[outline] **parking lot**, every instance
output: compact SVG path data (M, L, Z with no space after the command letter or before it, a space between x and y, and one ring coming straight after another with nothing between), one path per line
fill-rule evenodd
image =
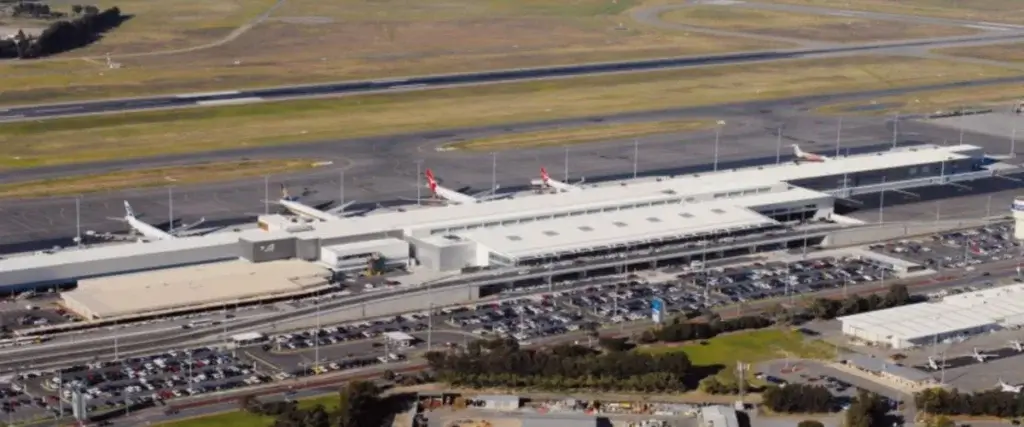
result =
M920 263L930 268L939 269L969 269L980 264L1011 259L1020 255L1020 244L1013 240L1013 227L1011 222L994 226L955 232L939 234L924 238L876 244L869 247L874 251Z
M862 389L876 393L889 399L891 407L895 411L900 409L898 404L907 400L909 396L895 389L883 386L875 381L815 362L799 360L789 361L782 360L763 363L754 368L758 370L754 374L756 378L766 383L780 386L799 383L826 386L837 399L837 410L842 410L846 408L857 394L858 390Z

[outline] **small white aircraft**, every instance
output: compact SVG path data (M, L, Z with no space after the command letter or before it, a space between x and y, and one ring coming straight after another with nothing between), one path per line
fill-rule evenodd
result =
M282 198L276 201L269 201L269 203L278 205L295 215L302 217L325 222L330 221L335 221L343 219L345 210L349 207L356 203L356 201L350 201L326 210L322 210L312 206L299 202L298 197L289 195L286 187L282 185Z
M973 348L973 352L972 357L978 361L980 363L985 363L987 359L994 357L993 355L979 352L977 348Z
M552 179L544 167L540 168L541 180L532 182L537 186L540 186L557 190L558 191L577 191L581 189L580 185L584 183L585 178L581 178L577 183L572 184Z
M931 370L937 371L949 366L943 361L939 361L930 355L927 360L928 366Z
M1019 340L1010 340L1009 343L1013 349L1017 352L1024 352L1024 343L1023 343Z
M803 151L797 144L793 144L794 153L798 161L817 162L827 162L832 160L832 158L821 155L813 153L808 153Z
M144 237L139 241L169 240L184 236L190 230L205 222L205 218L201 218L194 223L185 225L177 229L173 229L168 231L164 231L143 221L136 215L128 202L124 201L126 215L122 218L111 217L110 220L120 221L128 224L133 233L139 233ZM173 227L172 223L169 227Z
M1006 383L1000 378L998 381L998 385L1001 391L1011 393L1021 393L1022 390L1024 390L1024 385L1011 385Z
M433 195L445 201L455 204L470 204L493 200L505 197L506 196L496 194L497 188L469 195L462 192L444 187L439 184L431 169L427 169L425 175L427 182L427 186Z

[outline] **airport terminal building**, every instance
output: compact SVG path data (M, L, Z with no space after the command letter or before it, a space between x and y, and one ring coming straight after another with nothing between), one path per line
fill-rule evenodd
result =
M467 269L528 269L588 263L625 253L640 254L653 259L679 252L698 253L712 243L719 245L755 239L776 239L781 246L753 243L738 249L747 251L779 249L791 241L808 240L788 227L798 221L830 219L836 204L858 195L974 180L994 176L984 165L984 152L973 145L907 147L884 152L833 158L826 162L793 162L688 175L588 184L577 191L539 194L528 192L493 201L435 207L416 207L327 222L309 222L275 216L260 219L261 228L135 244L104 246L32 256L17 256L0 260L0 292L79 283L93 284L108 276L223 262L248 263L254 272L257 264L295 259L312 263L335 273L362 270L370 262L438 272L457 272Z

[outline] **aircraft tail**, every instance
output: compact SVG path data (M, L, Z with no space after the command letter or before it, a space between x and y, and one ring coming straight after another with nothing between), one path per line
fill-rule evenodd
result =
M124 201L124 205L127 219L128 218L135 218L136 216L134 212L129 203L130 202Z
M794 151L794 155L799 158L803 158L807 156L805 152L802 151L800 147L796 144L793 144L792 147Z
M425 176L427 180L428 186L432 191L436 192L438 184L432 170L428 168L425 172Z
M541 166L540 170L542 182L546 183L550 181L550 177L545 167Z

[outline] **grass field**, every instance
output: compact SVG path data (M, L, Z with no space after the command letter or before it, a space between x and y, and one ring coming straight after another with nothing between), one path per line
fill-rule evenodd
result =
M443 2L408 0L288 0L266 20L231 42L214 48L174 54L113 58L124 67L107 70L102 59L49 62L19 61L0 62L2 105L173 92L190 92L259 86L518 67L684 55L776 48L781 45L750 39L700 35L649 28L633 23L626 11L644 0L447 0ZM198 34L192 45L201 45L230 33L230 27L240 25L272 4L273 0L172 0L169 6L157 1L146 7L135 5L143 0L132 0L121 8L131 14L136 6L139 16L88 49L67 53L66 57L164 48L142 41L133 44L130 40L177 40L183 33ZM227 8L236 3L236 15L226 14L220 19L197 22L195 7ZM143 23L158 19L163 24L147 26ZM166 26L187 28L165 31ZM181 43L167 43L171 47L180 47ZM151 27L147 35L137 33Z
M240 411L226 413L188 419L156 425L160 427L268 427L274 425L274 417L259 416ZM329 412L336 409L339 403L338 395L333 393L299 400L299 407L303 409L312 408L319 404L324 406Z
M850 10L856 10L957 19L1024 24L1024 3L1019 0L761 0L771 3L796 4Z
M715 120L684 120L682 121L668 121L604 124L508 134L456 142L446 145L446 148L457 150L486 152L512 149L535 148L549 146L561 146L596 142L658 134L695 131L715 127Z
M657 345L641 347L639 351L652 352L666 352L683 351L688 355L692 363L699 366L723 365L732 369L738 360L744 363L754 363L787 357L825 359L833 357L835 352L829 345L819 341L807 341L803 335L796 331L784 329L772 328L766 329L725 334L709 340L707 345L692 343L680 345Z
M938 60L867 56L861 57L792 61L530 82L436 90L210 108L175 110L10 123L0 126L0 167L24 167L140 157L265 145L511 123L791 97L799 95L870 90L1015 75L1020 71L970 64L952 64Z
M749 33L800 39L835 42L861 42L885 40L897 40L927 37L940 37L973 34L979 32L968 28L951 26L891 22L848 17L829 16L717 6L697 6L667 12L660 16L667 21L696 26Z
M1008 111L1017 102L1024 99L1024 91L1019 84L1001 84L995 85L918 92L869 100L833 104L818 109L822 113L849 115L883 115L897 112L905 114L921 114L952 110L960 108L983 108L988 107Z
M1013 43L1009 44L999 44L979 46L962 47L939 49L934 50L934 52L949 55L975 58L1007 62L1024 62L1024 43Z
M298 159L276 160L254 160L231 162L217 162L182 166L122 171L104 174L62 177L53 179L15 183L0 184L0 198L26 198L75 195L132 188L144 188L194 184L236 180L250 177L297 172L314 168L316 163L311 160Z

